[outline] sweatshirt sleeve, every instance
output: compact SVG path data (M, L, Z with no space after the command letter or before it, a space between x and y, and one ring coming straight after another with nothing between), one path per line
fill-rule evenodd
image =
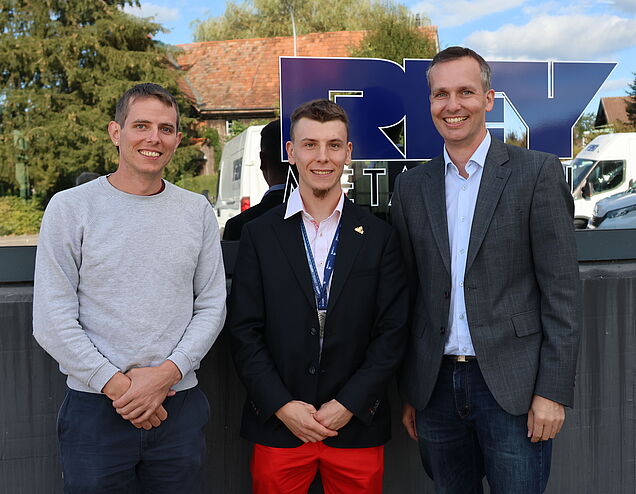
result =
M203 217L203 239L195 271L193 283L194 292L193 315L181 339L168 359L172 361L179 369L182 376L199 368L201 359L205 356L218 336L224 324L226 312L226 284L225 273L220 242L219 228L211 206L206 202Z
M33 317L33 333L36 340L60 365L62 371L78 379L96 392L101 392L102 388L119 369L100 353L79 323L79 307L77 290L79 282L79 271L82 260L82 240L83 224L61 195L57 195L51 200L44 214L38 241L34 282Z

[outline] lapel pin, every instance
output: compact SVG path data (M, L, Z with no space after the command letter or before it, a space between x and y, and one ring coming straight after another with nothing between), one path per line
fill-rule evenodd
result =
M358 233L362 235L363 233L364 235L364 231L363 226L359 226L354 229L357 233Z

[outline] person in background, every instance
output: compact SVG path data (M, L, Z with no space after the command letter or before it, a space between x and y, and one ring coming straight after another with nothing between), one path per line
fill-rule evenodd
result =
M251 207L226 222L223 234L223 240L239 240L244 224L256 218L284 201L285 183L290 165L281 161L280 156L281 141L280 120L277 119L267 124L261 131L260 169L269 187L259 204Z

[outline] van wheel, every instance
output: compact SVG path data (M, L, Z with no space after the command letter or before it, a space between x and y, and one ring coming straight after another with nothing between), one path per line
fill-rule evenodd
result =
M588 220L584 218L575 218L574 221L574 225L575 229L586 229L588 224Z

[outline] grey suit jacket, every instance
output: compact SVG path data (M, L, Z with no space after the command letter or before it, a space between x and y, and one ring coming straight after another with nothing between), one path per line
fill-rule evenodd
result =
M572 406L578 344L579 290L577 258L573 227L573 202L559 161L555 156L508 145L493 139L485 163L472 224L464 283L466 309L471 336L481 371L492 394L502 408L514 415L527 413L534 393L568 406ZM405 400L420 410L426 406L435 386L448 333L451 281L445 193L445 167L442 155L429 162L401 174L396 181L392 204L392 219L400 234L412 295L411 337L400 379L400 388Z

